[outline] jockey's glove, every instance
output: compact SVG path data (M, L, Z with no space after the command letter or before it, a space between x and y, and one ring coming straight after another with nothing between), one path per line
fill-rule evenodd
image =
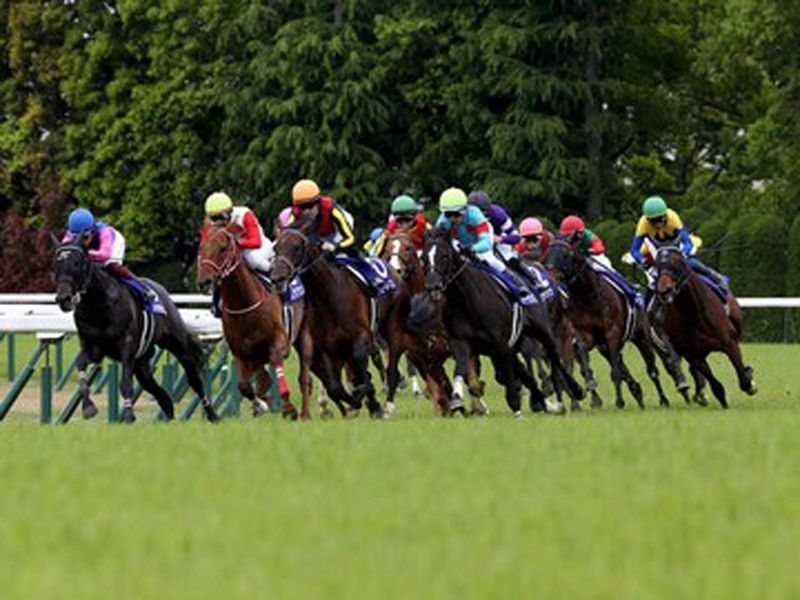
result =
M331 242L326 241L322 243L321 247L322 251L328 253L332 253L336 251L336 245Z

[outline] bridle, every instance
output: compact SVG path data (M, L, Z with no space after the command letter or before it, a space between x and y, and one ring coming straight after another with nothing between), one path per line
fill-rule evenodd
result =
M234 235L226 229L221 229L227 239L226 252L221 264L206 258L199 258L200 264L210 266L214 271L217 277L222 280L231 275L240 265L242 261L242 254L239 250Z
M577 252L571 244L563 240L556 239L551 241L548 250L548 255L553 247L564 247L567 251L567 258L569 258L571 264L575 262L574 256L576 256ZM563 283L568 287L575 283L583 274L583 273L588 266L588 261L585 260L580 261L580 265L574 273L568 277L566 277L566 273L560 269L565 276Z
M682 254L680 249L674 246L663 246L655 249L653 259L656 271L656 275L655 292L660 301L667 303L671 302L689 282L690 271L684 268L676 269L669 258L678 254ZM674 284L667 294L658 292L658 282L662 276L668 276ZM662 260L659 255L664 256Z
M447 289L464 271L468 264L466 260L462 260L461 264L449 278L442 277L442 282L435 285L430 285L426 283L426 289L429 291L436 291L441 292ZM439 244L438 240L431 250L438 249ZM447 244L447 248L452 248L452 244ZM438 272L435 271L435 266L433 266L434 272L441 276ZM430 250L426 253L430 256Z
M286 279L290 281L308 271L321 256L321 253L311 260L309 260L309 253L308 249L312 242L308 235L296 229L289 228L283 230L276 242L276 246L280 242L281 238L293 235L301 239L303 253L298 265L284 255L276 253L274 260L276 264L285 264L289 269L289 273Z
M239 249L234 235L226 229L221 229L227 239L226 251L221 264L206 258L199 259L200 264L210 266L215 272L218 279L223 280L230 276L242 263L243 256ZM222 309L225 313L235 316L247 314L259 308L264 302L265 298L263 290L259 290L259 299L251 305L242 309L233 309L229 308L223 304Z
M69 255L78 255L83 262L81 271L77 281L74 274L68 273L63 274L56 279L56 283L69 282L73 287L73 295L75 298L75 304L79 303L81 296L86 293L90 277L92 267L92 263L83 248L72 244L60 246L56 251L56 262Z
M415 264L411 264L410 260L404 254L411 253L416 253L416 249L408 240L405 234L390 235L387 239L386 244L397 244L397 247L392 246L392 251L390 255L390 265L392 258L396 258L401 263L404 273L403 279L408 279L414 275L419 267L419 261ZM404 242L406 251L405 253L402 251Z

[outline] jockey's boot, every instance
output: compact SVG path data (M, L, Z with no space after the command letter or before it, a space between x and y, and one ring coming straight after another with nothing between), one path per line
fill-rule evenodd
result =
M528 277L524 274L524 270L520 262L517 258L512 258L507 261L507 267L506 271L514 283L519 288L522 298L529 296L536 298L538 296L534 293L535 287L531 283Z
M261 282L265 287L269 288L273 285L270 277L270 273L266 271L255 269L252 270L258 277Z
M693 269L698 273L707 277L720 287L727 290L729 282L728 278L709 267L697 259L693 259L690 264Z

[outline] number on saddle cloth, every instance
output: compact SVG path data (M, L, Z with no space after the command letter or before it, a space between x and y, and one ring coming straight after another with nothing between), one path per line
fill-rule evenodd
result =
M512 300L523 306L529 306L537 302L537 297L526 288L518 284L509 271L504 272L500 272L489 265L479 261L472 261L473 266L491 276L492 280L512 298Z
M544 269L538 265L521 263L527 278L532 284L534 293L538 296L539 300L544 303L548 303L555 298L555 286Z
M379 297L389 293L395 290L396 286L390 275L387 265L379 258L358 259L347 256L336 256L335 260L338 265L346 269L354 278L357 282L370 296Z

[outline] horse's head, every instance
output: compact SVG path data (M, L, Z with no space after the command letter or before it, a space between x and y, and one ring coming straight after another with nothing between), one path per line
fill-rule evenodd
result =
M545 267L553 279L558 283L574 281L581 273L586 265L586 260L582 255L578 247L580 242L576 236L559 236L549 244L544 260Z
M271 276L272 281L281 291L285 291L289 283L300 273L309 267L320 254L318 249L309 235L311 228L311 220L305 218L283 230L276 240L274 246L275 258Z
M380 258L386 261L393 268L400 278L405 279L414 275L418 269L420 264L416 249L409 233L408 232L390 234L387 238L382 250Z
M203 291L208 291L212 284L217 283L231 274L241 263L242 255L236 240L233 224L219 224L209 223L206 238L199 248L197 259L197 286Z
M57 246L55 250L53 269L53 273L56 286L56 302L64 312L72 311L80 301L81 296L85 293L90 280L92 265L91 260L83 246L78 242L67 242Z
M426 235L425 249L423 253L423 263L425 274L425 288L438 298L441 294L459 273L464 263L463 259L459 254L454 246L449 232L441 229L434 229Z
M688 263L680 248L671 245L654 248L654 266L656 273L656 280L655 289L657 296L667 303L671 302L688 280L691 271Z

